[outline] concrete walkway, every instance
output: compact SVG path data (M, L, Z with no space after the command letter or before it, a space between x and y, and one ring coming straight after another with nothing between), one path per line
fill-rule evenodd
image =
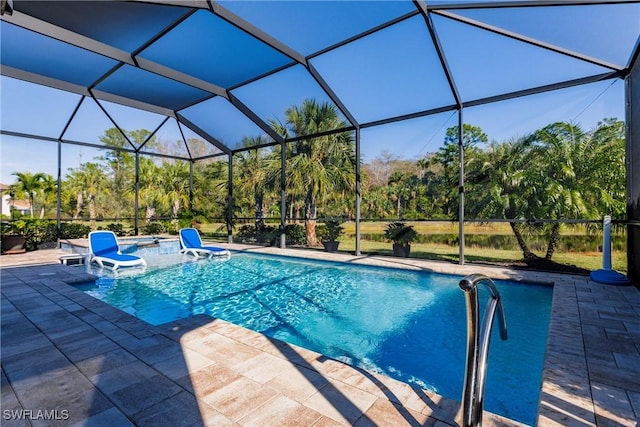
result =
M87 295L68 284L90 279L83 270L56 264L62 252L54 250L0 257L2 302L2 425L98 425L185 426L198 425L313 426L356 425L361 426L456 425L459 403L400 382L337 362L305 349L265 337L261 334L203 315L154 327ZM636 288L597 285L585 277L511 271L479 266L470 267L408 259L358 257L312 251L286 250L229 245L230 248L346 261L463 274L479 271L492 277L554 282L554 299L538 418L538 425L613 426L635 426L640 414L640 293ZM485 425L514 425L518 424L485 412ZM16 262L27 266L10 267Z

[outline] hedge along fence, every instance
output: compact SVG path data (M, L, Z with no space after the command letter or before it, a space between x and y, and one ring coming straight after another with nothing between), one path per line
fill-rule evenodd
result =
M56 222L51 220L25 219L12 221L2 221L2 234L20 234L26 237L26 250L35 250L39 244L55 241L57 232ZM500 234L475 234L465 234L465 243L467 247L513 250L520 250L514 235ZM600 252L602 241L601 233L590 235L561 235L556 251L561 252ZM414 242L425 244L458 246L458 234L436 234L420 233ZM85 238L92 229L86 225L81 223L72 223L62 222L61 229L61 239ZM303 244L307 241L303 225L289 223L286 227L287 245ZM538 234L524 236L531 250L538 251L546 250L548 242L545 236ZM611 237L613 251L626 251L626 236L614 232ZM382 233L362 233L362 240L389 243ZM246 242L261 242L250 225L245 233ZM122 227L118 224L108 224L105 228L113 231L120 236L128 233L118 233ZM279 233L276 227L267 227L267 231L273 233L267 241L278 237ZM355 234L349 233L344 237L355 238ZM159 234L161 230L152 230L156 232L147 234ZM238 233L237 237L243 237L243 233Z
M275 245L279 239L280 233L279 228L271 226L264 226L261 230L257 230L255 226L250 224L242 225L235 235L237 241L245 243L256 243L260 244L267 243L271 245ZM285 227L286 245L302 245L306 244L306 232L304 227L300 224L287 224Z
M57 241L57 223L51 220L37 219L22 219L2 224L2 235L18 234L25 237L25 248L29 251L36 250L39 246L44 245L50 248L56 246L51 244ZM84 224L76 223L61 223L60 228L60 239L66 239L85 238L92 229Z
M602 235L561 235L556 250L560 252L600 252L602 248ZM464 238L466 247L512 250L520 250L515 237L511 235L465 234ZM458 234L419 234L414 243L454 246L458 246ZM549 239L541 235L534 235L524 237L530 249L534 251L546 251ZM611 235L612 249L618 251L626 251L626 236ZM388 242L381 233L362 233L360 239L377 242ZM351 233L347 236L355 239L355 234Z

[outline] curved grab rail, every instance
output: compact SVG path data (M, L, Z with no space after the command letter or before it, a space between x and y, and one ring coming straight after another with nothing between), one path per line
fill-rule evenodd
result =
M463 389L463 418L462 423L463 427L481 426L484 398L484 392L487 368L487 359L491 333L494 318L497 310L499 319L501 339L507 340L507 328L503 305L500 295L493 281L487 276L480 274L472 274L462 279L459 284L460 289L464 291L467 310L467 348L465 378ZM478 285L483 283L489 290L491 295L484 313L481 330L478 328L479 318Z

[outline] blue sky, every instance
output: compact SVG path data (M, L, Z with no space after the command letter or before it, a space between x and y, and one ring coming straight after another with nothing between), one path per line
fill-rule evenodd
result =
M396 25L309 60L358 121L362 123L452 104L453 100L422 17L416 16ZM559 55L439 16L432 16L459 91L464 101L606 72L605 68ZM508 9L488 12L481 10L458 12L466 17L479 20L614 63L623 65L640 31L640 5L634 4L603 8L585 7L532 8L525 12ZM412 9L411 2L222 2L232 11L305 55ZM624 118L624 81L612 80L465 109L464 122L480 126L491 140L499 141L526 134L554 121L570 121L591 130L604 117ZM58 138L80 96L1 77L1 129ZM436 115L362 130L362 152L366 162L386 150L405 158L415 158L437 150L442 143L447 128L457 124L457 113L447 112ZM277 74L231 91L265 121L283 119L285 109L309 97L330 102L329 98L305 69L298 64ZM218 97L180 112L220 140L235 148L243 136L256 136L261 131L223 99ZM25 139L3 136L0 146L0 183L13 183L12 172L29 170L57 174L57 144L49 142L26 143ZM65 135L65 139L95 143L112 124L91 99L86 99ZM165 117L102 101L105 110L125 129L154 129ZM80 161L90 161L100 151L64 144L62 173L69 167L76 167ZM232 67L245 67L248 62L239 46L228 46L218 43L217 48ZM170 64L185 72L205 64L195 48ZM142 52L141 57L161 61L162 50L179 49L182 38L173 35L159 48ZM180 139L175 122L168 122L159 133L159 140L170 143ZM191 34L198 34L198 26L211 21L205 12L199 12L193 20L184 24ZM215 63L206 65L211 73L201 78L234 80L234 75L216 73ZM273 65L280 61L278 55L252 56L255 61ZM163 96L146 90L145 97ZM115 91L125 90L126 86L114 84ZM594 31L581 30L587 23ZM2 23L3 33L8 24Z

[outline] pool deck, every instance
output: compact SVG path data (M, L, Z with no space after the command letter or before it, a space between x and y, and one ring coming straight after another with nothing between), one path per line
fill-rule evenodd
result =
M57 425L151 426L156 425L187 426L388 426L419 425L438 426L459 425L459 403L392 379L343 364L319 354L204 315L157 326L150 325L89 296L68 285L88 280L84 270L58 264L58 257L67 253L59 250L42 250L24 254L0 256L2 426ZM482 273L494 278L555 283L553 303L538 412L538 426L636 426L640 418L640 291L634 286L621 287L597 284L587 277L511 270L475 265L460 265L411 259L331 254L318 251L266 248L241 245L221 245L233 249L459 274ZM518 423L484 412L484 425L519 425Z

